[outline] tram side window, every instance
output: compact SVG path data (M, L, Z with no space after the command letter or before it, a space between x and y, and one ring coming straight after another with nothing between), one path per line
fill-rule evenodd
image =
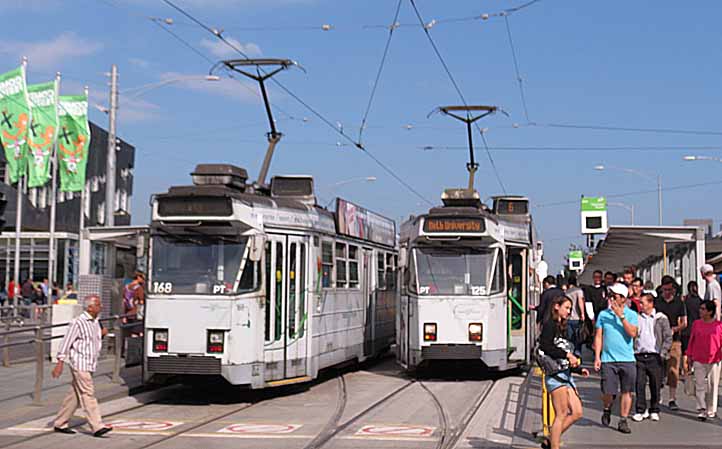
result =
M349 244L348 249L348 257L349 279L349 288L358 288L359 284L359 274L358 247Z
M380 290L386 290L385 269L385 256L383 252L377 252L377 288Z
M346 244L337 242L335 248L336 277L336 284L337 288L347 288L347 249Z
M386 284L387 290L393 290L396 288L395 269L395 258L393 254L387 253L386 258Z
M329 288L333 287L332 283L333 261L333 246L332 242L322 241L322 288Z
M497 260L497 264L494 275L491 285L491 293L498 293L502 291L504 284L505 273L504 270L503 253L499 250Z

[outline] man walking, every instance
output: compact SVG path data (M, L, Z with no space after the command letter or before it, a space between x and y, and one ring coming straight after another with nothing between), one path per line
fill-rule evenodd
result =
M700 270L703 278L706 282L706 287L704 301L714 301L716 308L716 314L715 316L718 321L722 319L721 313L722 295L722 290L719 283L716 278L713 267L709 264L704 264Z
M568 338L574 345L575 354L581 355L583 341L580 334L582 325L585 321L585 300L583 291L578 286L576 277L570 276L568 283L569 287L565 295L570 298L572 302L572 309L571 314L568 319Z
M632 406L632 394L636 388L636 362L633 343L638 331L638 315L626 306L628 290L622 283L616 283L610 289L610 294L614 297L610 302L610 308L602 311L597 319L594 349L595 353L595 359L594 366L596 371L601 371L601 383L603 406L602 425L609 426L611 422L611 409L616 395L621 393L620 410L619 431L626 434L632 433L627 420Z
M64 338L57 356L58 362L52 372L53 378L58 378L62 374L64 363L68 361L72 376L71 389L62 404L54 423L54 431L66 434L73 434L77 432L68 427L68 422L80 404L85 411L88 422L95 437L101 437L112 430L112 427L103 425L97 401L95 397L92 375L96 368L98 356L101 348L101 327L97 319L102 307L100 298L94 294L85 298L86 311L81 315L72 321Z
M669 401L668 405L670 410L675 411L679 410L676 400L676 393L679 380L680 368L682 356L682 332L687 326L687 315L685 306L681 299L676 295L677 288L674 279L670 277L664 277L662 287L662 296L655 301L655 310L666 315L672 328L673 334L673 341L669 358L666 364L667 385L669 386Z
M659 397L662 377L663 363L669 356L669 351L672 345L672 331L667 318L663 313L654 311L654 296L645 293L641 298L641 308L639 316L638 336L635 341L635 352L637 372L636 387L636 412L632 419L637 422L650 417L652 421L659 421ZM646 395L647 383L651 392L649 408L647 408Z

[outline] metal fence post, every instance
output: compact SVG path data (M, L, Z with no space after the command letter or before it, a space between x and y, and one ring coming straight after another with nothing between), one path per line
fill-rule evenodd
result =
M5 346L3 349L3 361L2 363L4 367L9 367L10 365L9 352L9 347ZM6 334L4 337L4 343L5 345L9 344L9 335ZM6 325L6 331L10 331L11 327L11 325L9 321Z
M35 329L36 361L36 378L33 399L33 404L38 405L42 405L42 389L44 377L44 351L43 330L42 326L37 326Z
M112 382L117 383L121 383L120 375L121 361L121 357L123 341L122 334L121 321L120 317L116 315L114 318L114 345L115 349L113 371L112 378Z

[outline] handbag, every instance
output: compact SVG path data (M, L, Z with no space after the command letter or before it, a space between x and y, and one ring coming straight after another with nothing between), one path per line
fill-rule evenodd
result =
M541 349L539 344L537 344L533 352L535 361L546 376L551 376L559 373L569 368L569 363L566 359L562 360L555 359L545 354Z

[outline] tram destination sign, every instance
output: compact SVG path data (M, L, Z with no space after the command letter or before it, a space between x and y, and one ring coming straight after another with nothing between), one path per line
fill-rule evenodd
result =
M484 218L480 217L428 217L424 220L423 229L424 233L428 234L441 233L447 234L451 233L468 234L476 234L485 232L486 228Z
M167 197L158 199L158 214L161 216L229 216L233 214L232 202L230 198L222 197Z
M337 232L340 234L374 242L392 247L396 245L396 230L394 221L338 197L336 207Z

